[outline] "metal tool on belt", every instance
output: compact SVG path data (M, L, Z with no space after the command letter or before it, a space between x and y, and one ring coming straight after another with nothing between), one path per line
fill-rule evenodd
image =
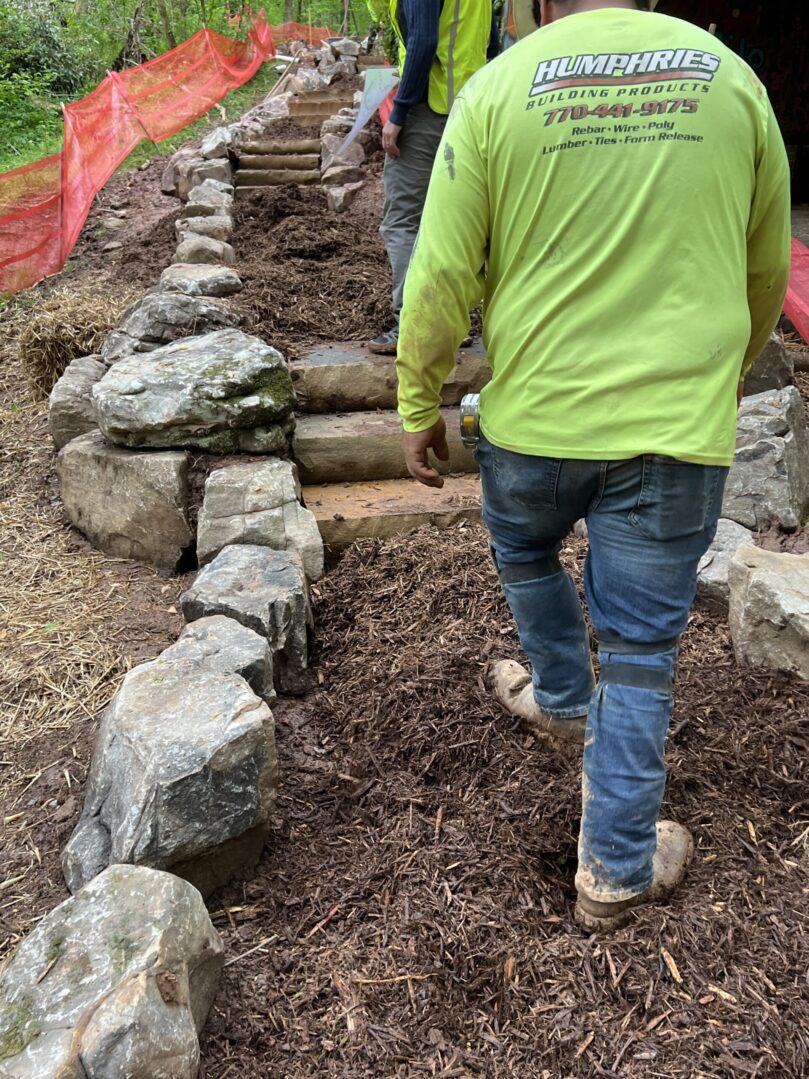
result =
M478 444L480 437L479 412L480 393L466 394L461 400L460 409L460 427L461 439L464 445L473 447Z

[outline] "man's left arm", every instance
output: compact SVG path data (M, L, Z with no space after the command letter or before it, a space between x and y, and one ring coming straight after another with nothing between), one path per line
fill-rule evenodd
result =
M484 269L489 233L489 203L486 167L481 150L483 126L479 107L472 107L465 91L455 104L437 154L414 253L406 278L397 360L399 415L403 418L405 455L411 475L429 486L443 486L443 479L427 463L427 448L432 448L442 461L447 459L444 426L439 413L442 385L454 366L457 350L469 327L469 311L477 305L483 295Z

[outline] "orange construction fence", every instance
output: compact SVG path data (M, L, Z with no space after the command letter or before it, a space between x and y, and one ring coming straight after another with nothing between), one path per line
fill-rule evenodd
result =
M289 21L271 28L275 41L301 41L310 45L323 45L327 40L339 37L337 33L326 27L316 27Z
M244 43L203 28L176 49L122 73L110 73L90 95L64 108L64 139L61 153L0 175L0 292L17 292L60 270L70 254L88 214L93 198L136 145L145 137L156 142L170 137L203 115L229 91L250 80L264 62L276 55L272 32L262 14L256 18ZM301 26L299 36L308 35L308 27Z

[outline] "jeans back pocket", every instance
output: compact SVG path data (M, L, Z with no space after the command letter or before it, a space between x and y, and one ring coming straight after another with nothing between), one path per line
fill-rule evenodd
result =
M503 495L528 508L546 510L557 510L557 492L562 459L519 454L490 444L493 474L498 487Z
M695 464L659 455L646 455L643 460L643 475L636 508L629 513L629 519L646 537L655 540L672 540L699 533L714 526L720 515L725 483L729 469L725 467Z

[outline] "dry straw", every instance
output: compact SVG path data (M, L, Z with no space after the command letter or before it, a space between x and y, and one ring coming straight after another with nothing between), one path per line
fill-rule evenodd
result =
M28 317L19 339L19 358L33 397L41 399L47 396L55 383L73 359L99 351L104 337L118 322L131 296L111 295L106 289L90 287L81 289L61 288L53 291L48 298L40 302Z

